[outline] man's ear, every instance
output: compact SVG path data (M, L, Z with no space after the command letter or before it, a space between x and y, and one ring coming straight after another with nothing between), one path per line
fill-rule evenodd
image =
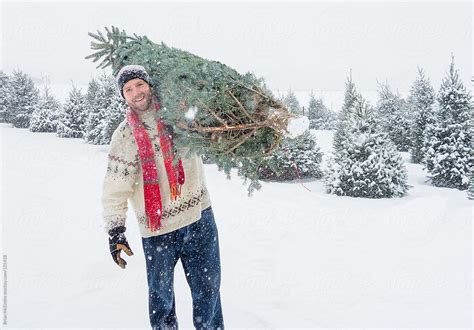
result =
M152 101L155 103L159 103L159 99L158 97L154 92L153 88L149 87L151 88Z

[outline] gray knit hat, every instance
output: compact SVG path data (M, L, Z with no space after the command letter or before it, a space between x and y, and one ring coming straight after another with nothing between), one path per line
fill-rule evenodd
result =
M123 98L124 98L123 89L124 85L129 81L136 78L142 79L142 80L152 87L151 79L144 67L140 65L126 65L119 71L116 77L117 86Z

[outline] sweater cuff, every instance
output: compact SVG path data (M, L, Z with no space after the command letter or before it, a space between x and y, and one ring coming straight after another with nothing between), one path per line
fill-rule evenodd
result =
M115 228L123 226L124 228L125 226L126 220L126 216L107 216L105 217L104 218L104 228L107 233L111 230Z
M118 226L113 228L108 231L109 236L113 237L123 233L126 231L126 227L124 226Z

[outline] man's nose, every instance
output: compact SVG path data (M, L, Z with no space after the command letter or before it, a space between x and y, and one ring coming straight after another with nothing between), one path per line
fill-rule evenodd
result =
M130 94L133 100L133 98L135 98L138 94L139 93L137 89L136 88L132 88L130 92Z

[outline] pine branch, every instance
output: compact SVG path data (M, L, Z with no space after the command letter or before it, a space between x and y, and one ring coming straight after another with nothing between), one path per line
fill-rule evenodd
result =
M238 142L232 147L226 151L225 150L224 154L228 154L230 153L241 145L247 141L247 139L251 137L257 130L257 128L255 128L248 133L240 138Z
M228 93L236 102L239 106L244 114L250 119L252 120L252 118L245 108L241 103L234 95L229 89Z
M108 27L105 27L106 33L106 37L99 29L96 34L88 31L88 35L94 39L91 43L91 49L100 51L98 51L89 55L84 58L87 59L91 59L96 62L103 58L102 62L96 68L105 68L111 65L113 65L116 58L116 51L122 44L126 43L128 39L139 39L135 34L135 38L128 36L125 31L121 31L116 27L112 26L110 31Z

